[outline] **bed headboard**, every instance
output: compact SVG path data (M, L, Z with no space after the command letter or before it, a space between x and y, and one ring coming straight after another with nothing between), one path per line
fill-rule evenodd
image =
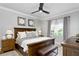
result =
M29 31L36 31L36 28L14 28L14 38L16 39L17 38L17 34L18 32Z

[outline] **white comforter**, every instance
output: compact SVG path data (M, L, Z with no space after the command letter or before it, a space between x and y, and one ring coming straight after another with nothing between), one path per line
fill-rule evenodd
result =
M28 48L27 44L29 44L39 42L50 39L53 39L49 37L39 37L37 38L27 39L22 41L22 43L19 42L20 40L17 42L23 49L24 52L28 50Z

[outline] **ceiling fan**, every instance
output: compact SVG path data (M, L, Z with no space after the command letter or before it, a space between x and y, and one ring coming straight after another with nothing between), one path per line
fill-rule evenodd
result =
M44 10L43 8L44 4L45 3L40 3L39 5L39 9L36 11L32 12L32 14L38 12L43 12L47 14L49 14L49 12Z

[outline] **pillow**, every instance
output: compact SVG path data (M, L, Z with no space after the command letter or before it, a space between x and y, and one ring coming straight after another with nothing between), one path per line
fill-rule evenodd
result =
M17 36L21 39L26 37L26 32L18 32Z
M29 31L31 32L26 32L27 39L28 38L33 38L37 37L36 31Z
M32 36L34 37L38 37L38 33L36 31L32 31Z
M32 38L32 33L30 32L26 32L26 38Z

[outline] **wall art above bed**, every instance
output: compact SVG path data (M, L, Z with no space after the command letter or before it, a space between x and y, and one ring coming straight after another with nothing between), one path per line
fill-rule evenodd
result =
M32 19L28 19L28 26L34 27L34 21Z
M18 17L17 20L17 24L21 26L25 26L26 24L26 18L20 17Z

